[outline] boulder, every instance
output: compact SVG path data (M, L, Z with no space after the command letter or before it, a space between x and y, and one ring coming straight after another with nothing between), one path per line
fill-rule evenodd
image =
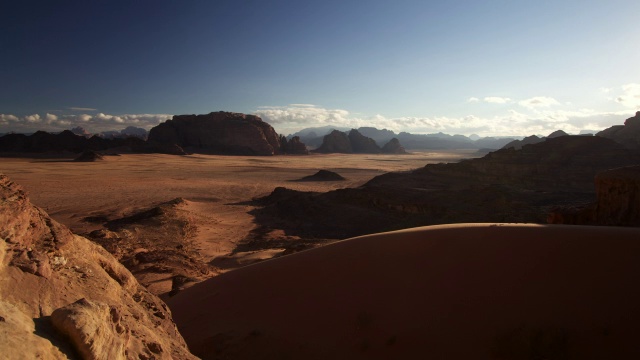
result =
M215 154L246 155L272 155L280 153L280 142L275 130L258 116L227 112L214 112L204 115L176 115L172 119L158 125L150 130L148 140L151 145L159 145L176 144L188 152Z

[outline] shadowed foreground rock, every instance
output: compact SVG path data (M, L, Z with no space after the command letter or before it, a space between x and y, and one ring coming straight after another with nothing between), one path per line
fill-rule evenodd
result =
M78 352L84 359L193 359L172 320L170 312L164 303L141 286L130 273L104 249L84 238L73 234L65 227L53 220L41 209L32 205L23 190L4 175L0 175L0 275L0 356L4 359L58 359L77 358Z
M556 207L549 215L548 222L556 224L627 226L640 226L640 166L629 166L608 170L597 174L595 181L597 201L583 206L565 207Z

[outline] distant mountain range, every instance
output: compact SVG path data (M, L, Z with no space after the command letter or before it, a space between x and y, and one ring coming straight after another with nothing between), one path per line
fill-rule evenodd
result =
M379 146L387 143L394 138L398 139L405 149L409 150L430 149L489 149L493 150L502 148L507 144L515 140L520 140L516 137L480 137L476 135L469 137L462 135L451 135L440 132L431 134L413 134L406 132L396 133L390 130L386 129L381 130L373 127L361 127L356 129L359 133L374 140ZM306 128L288 136L289 139L296 136L310 148L317 148L321 146L324 136L335 130L347 132L350 128L325 126L321 127Z

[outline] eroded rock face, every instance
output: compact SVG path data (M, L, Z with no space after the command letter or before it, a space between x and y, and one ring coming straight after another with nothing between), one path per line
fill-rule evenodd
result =
M88 348L91 355L84 358L104 359L108 358L161 359L177 358L193 359L172 320L170 312L164 303L141 286L130 273L104 249L84 238L73 234L65 227L54 221L42 210L32 205L23 190L4 175L0 175L0 315L0 346L4 359L58 359L75 358L73 349L83 355ZM113 347L118 355L111 356L111 350L103 347ZM66 329L63 335L54 329L54 325L59 329ZM56 320L52 322L51 317L54 312ZM78 341L70 342L69 337Z
M224 112L214 112L204 115L177 115L165 122L151 129L148 138L149 145L160 144L176 144L188 152L243 155L272 155L280 153L280 143L279 138L274 129L268 124L262 121L260 117L238 113Z
M303 155L310 154L305 144L301 141L299 136L295 136L288 140L285 136L281 136L280 139L282 152L288 154L299 155Z

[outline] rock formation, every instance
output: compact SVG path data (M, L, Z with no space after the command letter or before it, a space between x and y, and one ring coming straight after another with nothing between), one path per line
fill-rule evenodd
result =
M367 137L361 134L358 130L353 129L349 132L348 136L352 149L354 153L375 154L382 152L380 148L373 139Z
M176 144L189 152L217 154L250 155L270 155L279 154L281 145L278 136L273 128L257 116L226 112L214 112L204 115L176 115L172 119L158 125L150 130L148 140L152 144Z
M640 165L617 168L605 171L596 175L595 179L596 195L597 199L595 203L591 203L580 206L560 206L552 209L547 222L555 224L590 225L621 226L640 226Z
M215 275L193 246L193 235L197 232L190 215L185 209L189 202L181 197L150 208L137 211L121 218L109 219L103 216L92 216L84 219L87 223L102 224L104 228L90 232L87 237L102 246L127 268L146 289L158 296L168 296L177 292L186 285Z
M382 147L381 152L387 154L405 154L407 153L404 147L402 146L397 138L392 138L391 140Z
M330 134L324 136L322 145L314 151L320 153L353 153L353 149L351 145L350 141L347 135L343 132L337 130L333 130Z
M346 179L337 173L331 171L325 170L319 170L318 172L313 175L306 176L296 181L342 181L346 180Z
M300 139L301 138L297 136L291 137L293 138L287 140L287 138L283 136L280 137L281 148L281 152L286 154L299 155L303 155L310 154L306 146Z
M556 130L547 136L547 138L554 138L562 136L569 136L569 134L568 134L562 130Z
M256 216L256 223L282 229L288 234L305 238L341 239L349 237L416 226L463 222L523 222L546 223L550 208L561 204L578 206L592 201L595 195L592 179L599 173L612 168L640 164L640 153L630 150L611 140L599 137L561 136L536 144L526 145L520 150L504 149L493 152L482 158L464 160L458 163L432 164L410 172L381 174L358 188L341 189L324 193L314 193L290 191L276 191L258 202L259 207L251 213Z
M625 120L624 125L616 125L597 133L596 136L608 138L622 144L626 147L632 149L640 149L640 110L634 116Z
M74 351L88 359L193 359L172 320L170 312L164 303L141 286L130 273L104 249L84 238L73 234L66 228L50 218L43 210L31 205L24 191L4 175L0 175L0 331L0 347L4 359L57 359L76 358Z
M333 131L324 137L322 145L314 151L320 153L349 153L372 154L378 154L383 152L390 153L405 153L404 149L397 138L392 138L386 146L386 150L384 151L379 147L373 139L362 135L357 129L352 129L348 135L343 132L336 130Z
M88 150L84 151L81 155L74 159L74 161L79 162L91 162L100 161L104 160L104 157L100 154L94 151Z

